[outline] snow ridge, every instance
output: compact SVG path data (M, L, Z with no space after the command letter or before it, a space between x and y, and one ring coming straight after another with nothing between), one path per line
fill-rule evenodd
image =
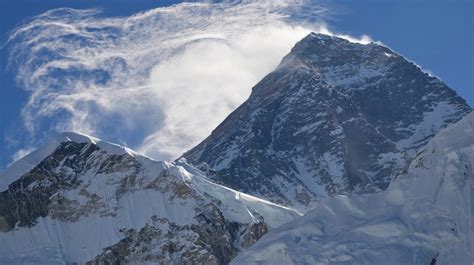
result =
M85 134L72 132L64 132L58 134L50 139L49 141L36 150L15 162L0 174L0 191L3 191L7 189L9 184L28 172L41 162L45 158L55 151L60 143L70 141L78 143L84 143L95 144L110 153L119 155L127 153L127 154L135 156L137 153L125 147L104 141Z
M240 251L251 245L266 232L300 216L299 212L213 183L201 172L189 165L183 160L173 164L154 160L136 153L125 147L109 143L93 137L74 133L63 133L54 138L45 145L19 161L3 174L2 183L4 190L0 192L0 245L0 264L55 264L95 262L99 263L120 261L132 264L148 262L163 263L181 263L187 260L227 263Z

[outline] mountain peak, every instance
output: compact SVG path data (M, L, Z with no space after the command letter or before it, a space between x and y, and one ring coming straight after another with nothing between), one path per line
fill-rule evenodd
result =
M9 247L0 249L0 264L54 263L111 264L126 260L131 263L197 263L227 264L238 252L252 244L269 230L300 216L299 212L216 184L208 180L203 173L182 161L178 161L174 164L149 159L119 145L112 144L90 136L74 133L61 133L39 149L12 165L1 182L0 199L0 245Z
M50 138L47 142L24 157L16 161L0 174L0 191L7 189L9 184L16 180L23 175L28 172L41 162L44 159L51 154L63 143L68 142L93 144L97 146L102 150L110 154L121 155L126 153L132 156L142 156L128 148L99 139L85 134L74 132L62 132Z
M282 204L287 203L302 210L316 203L317 198L340 194L369 193L386 189L391 179L405 169L418 148L422 147L437 131L458 120L471 110L464 100L438 79L423 72L420 68L384 46L374 43L366 44L354 43L342 38L320 34L312 33L296 44L277 69L268 75L254 87L248 100L232 113L199 145L183 155L190 163L206 169L214 181Z
M344 67L346 65L357 65L362 64L371 65L374 67L384 67L403 58L385 46L373 42L366 44L356 43L340 37L322 34L312 32L296 44L288 55L283 60L282 65L288 65L287 61L291 61L298 60L310 68Z
M64 142L87 143L96 145L108 153L111 154L121 155L126 153L132 156L143 156L126 147L113 143L102 140L82 133L72 132L62 132L53 137L52 141L61 143Z
M330 35L321 33L311 32L306 36L298 42L298 44L310 42L323 46L325 45L329 45L335 43L352 43L360 45L365 46L373 44L373 42L369 43L370 44L365 44L354 42L351 41L345 38L336 36L334 35Z

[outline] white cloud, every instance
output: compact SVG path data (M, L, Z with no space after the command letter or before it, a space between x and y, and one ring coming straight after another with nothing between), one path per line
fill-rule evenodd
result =
M247 98L253 85L274 68L295 43L311 31L335 35L325 28L323 22L315 22L314 18L320 18L327 10L316 5L308 5L309 1L254 1L237 4L233 2L217 3L185 3L169 7L155 9L128 17L103 18L97 10L58 9L49 11L18 27L10 37L11 64L16 71L19 84L31 94L22 111L25 126L33 137L39 137L45 130L49 132L71 130L90 134L113 141L126 142L154 158L170 160L193 146L205 137L234 109ZM352 41L365 42L371 41L366 37L359 39L342 36Z
M163 157L175 157L196 144L210 134L213 129L233 110L249 96L251 87L257 83L262 77L276 67L284 54L288 52L292 45L310 32L308 29L291 27L282 25L278 28L270 27L264 27L253 29L225 40L219 39L207 39L192 44L186 47L183 52L161 63L152 69L150 80L150 86L156 92L157 101L166 115L164 122L165 126L147 137L141 149L145 153L157 156L156 152L162 152L166 150L169 154Z
M34 151L34 148L26 148L24 149L20 149L14 153L12 157L12 161L7 165L7 167L11 165L15 162L19 160L29 154Z

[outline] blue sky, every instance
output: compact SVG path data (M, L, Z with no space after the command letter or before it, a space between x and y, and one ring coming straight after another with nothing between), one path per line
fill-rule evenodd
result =
M474 1L430 1L426 0L404 1L338 1L318 1L317 4L327 7L330 11L322 17L331 31L358 37L364 34L382 42L440 78L467 100L470 105L474 106L474 32ZM27 91L14 82L16 71L15 66L7 70L7 59L10 51L8 46L4 46L10 32L17 26L34 16L55 8L68 7L76 9L99 8L104 12L97 17L127 17L138 12L172 4L180 1L96 1L24 0L8 1L2 0L0 4L0 39L3 47L0 51L0 170L8 164L19 149L28 149L36 146L57 130L50 127L61 119L68 119L70 114L58 113L50 117L39 117L43 120L34 133L28 134L21 113L31 96L31 90ZM181 137L167 138L171 134L175 135L183 132L170 131L166 134L153 135L154 131L163 128L168 129L177 127L181 122L168 126L162 125L163 115L168 115L174 108L168 107L166 112L159 110L150 112L146 109L138 111L128 126L117 127L117 123L123 123L123 113L115 114L113 108L106 113L109 124L101 124L101 129L92 132L99 137L146 151L161 145L145 145L144 143L160 140L164 145L168 141L188 140L197 141L207 133L205 129L196 136L185 135ZM248 83L241 83L249 87L236 98L228 98L228 105L223 113L230 110L243 99L254 81L258 81L259 75L249 77ZM152 69L158 72L173 76L169 71L186 62L180 59ZM275 62L271 61L261 66L257 72L272 66ZM270 58L288 47L276 47ZM180 145L172 152L179 152L190 146ZM174 115L175 120L183 119L190 126L195 124L181 117ZM275 36L281 38L288 32L277 32ZM138 35L142 42L146 42L146 34ZM32 111L37 111L49 105L42 105ZM208 125L208 130L214 126L215 121ZM245 58L242 62L242 67L248 64ZM87 110L102 107L94 105ZM158 78L155 82L169 81ZM185 58L197 59L188 54ZM222 48L211 46L220 52ZM150 115L157 118L143 118ZM231 78L240 78L243 76L232 76ZM180 95L171 94L178 99ZM166 102L155 102L161 104L166 105ZM91 119L98 116L87 116ZM32 119L40 118L33 115ZM69 122L67 129L72 126ZM98 52L100 48L94 47Z

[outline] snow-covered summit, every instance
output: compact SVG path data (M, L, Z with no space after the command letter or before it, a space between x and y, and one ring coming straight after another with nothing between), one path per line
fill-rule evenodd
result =
M354 43L338 37L312 33L296 44L289 54L284 57L279 67L260 81L253 89L249 99L232 113L201 143L183 155L191 163L206 171L213 180L224 185L283 204L287 204L305 211L316 205L318 199L339 194L353 194L372 193L386 189L393 178L405 170L418 149L424 146L431 137L441 129L457 121L472 110L466 102L440 80L425 73L416 65L384 46L375 43L365 44Z
M18 161L3 174L0 204L0 264L54 264L94 262L102 264L119 262L132 264L150 262L160 263L213 262L217 264L226 263L240 251L248 247L269 230L300 216L299 212L222 186L211 182L198 170L182 161L178 161L174 164L153 160L121 146L109 143L96 138L74 133L64 133L57 136L36 151Z
M471 264L474 259L474 112L455 124L441 131L419 153L408 169L408 173L398 177L385 192L366 196L338 196L321 201L317 207L302 217L269 233L253 246L235 259L231 264L386 264L390 265L407 264Z
M283 62L291 57L297 57L311 67L316 67L335 66L353 63L359 63L361 59L369 60L380 65L383 65L387 63L399 59L403 57L381 44L372 42L367 44L355 43L345 39L335 36L327 35L313 32L308 35L297 43L292 49L289 55L284 58Z
M55 151L56 148L62 143L72 141L70 142L95 144L108 152L112 154L122 154L127 153L131 155L135 155L135 152L125 147L104 141L85 134L73 132L63 132L54 136L47 142L29 154L10 165L5 171L0 174L0 191L3 191L7 189L8 185L32 169L37 165L45 158Z

